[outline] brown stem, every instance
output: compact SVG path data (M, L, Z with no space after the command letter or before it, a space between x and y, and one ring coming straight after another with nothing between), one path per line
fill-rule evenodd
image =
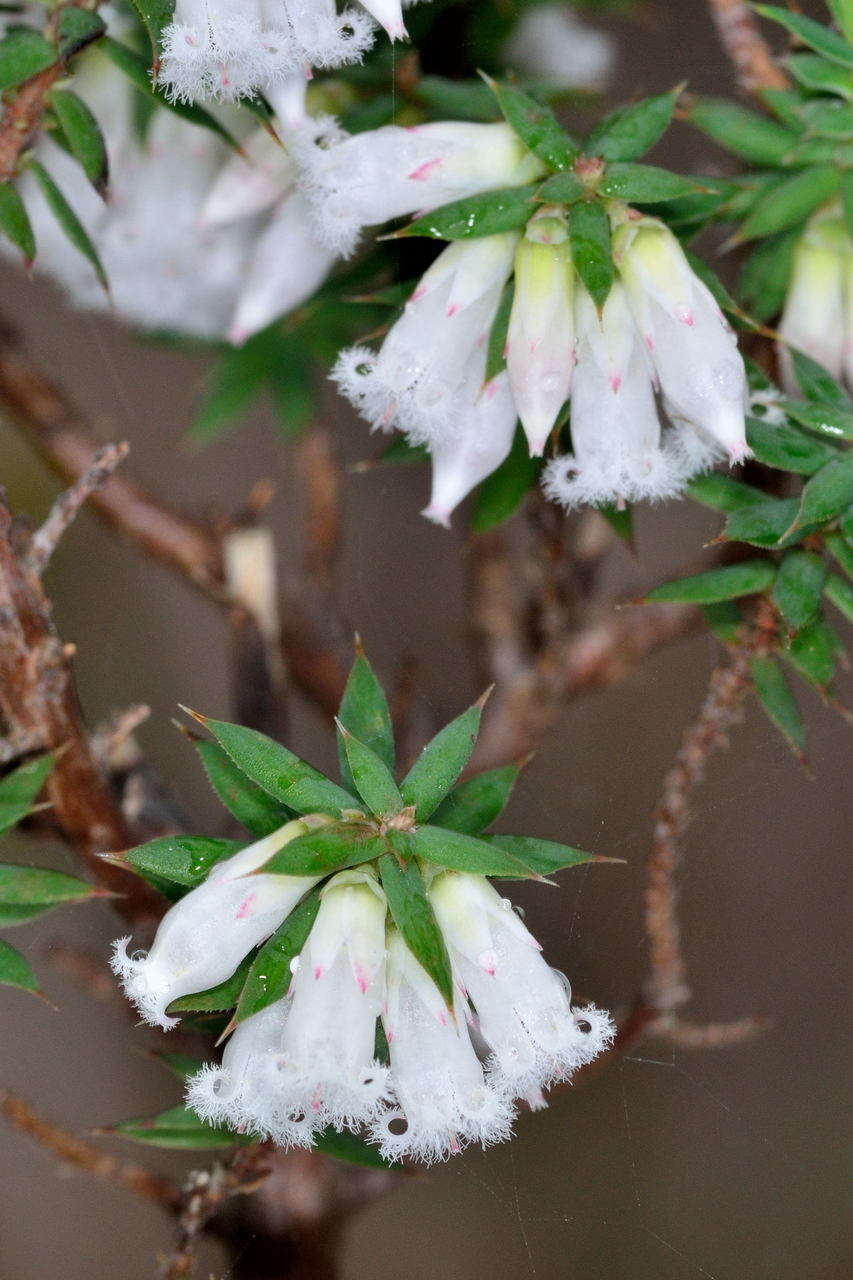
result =
M8 181L16 175L21 155L37 133L42 121L46 105L47 94L56 81L66 74L66 68L58 62L39 73L21 86L5 110L0 125L0 182Z
M754 93L763 89L784 89L789 87L788 78L777 64L760 30L758 20L745 0L708 0L708 5L722 44L735 69L739 85L748 92Z
M84 502L103 486L127 454L129 446L125 443L107 445L97 450L90 465L78 480L59 496L43 524L32 537L28 557L29 566L38 574L43 574L60 540L73 521Z
M675 761L665 778L661 800L656 812L652 843L646 866L645 928L650 950L650 970L645 993L648 1004L663 1020L673 1018L678 1007L690 997L682 948L675 875L681 859L680 842L690 820L692 795L703 777L709 756L727 741L726 735L738 718L740 708L750 686L750 659L769 648L776 630L776 612L767 600L760 600L754 622L742 640L712 672L708 691L697 719L686 731Z

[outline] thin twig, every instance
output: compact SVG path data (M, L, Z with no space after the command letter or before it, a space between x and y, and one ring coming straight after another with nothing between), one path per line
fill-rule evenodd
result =
M680 841L690 820L692 795L704 775L708 759L715 749L727 743L727 734L739 716L741 705L750 687L750 659L768 649L776 630L776 614L771 604L761 600L753 623L739 644L732 647L726 659L713 670L708 691L697 719L686 731L674 763L664 781L662 797L656 813L651 849L646 865L645 927L650 949L650 970L645 992L646 1001L661 1019L674 1019L676 1011L690 996L682 947L675 874L681 860Z
M177 1238L172 1253L164 1262L162 1272L163 1280L181 1280L191 1274L194 1268L195 1250L198 1240L226 1200L236 1195L252 1192L268 1175L270 1170L270 1151L262 1145L238 1150L227 1165L218 1163L208 1170L196 1170L190 1174L180 1197Z
M152 1173L136 1163L121 1161L38 1116L24 1100L8 1092L0 1100L0 1111L13 1128L29 1137L39 1145L49 1151L65 1165L82 1171L102 1181L118 1185L140 1198L171 1211L176 1211L182 1201L179 1188L169 1181Z
M29 566L39 575L44 572L59 542L86 500L95 492L103 486L127 454L130 446L125 442L106 445L98 449L86 471L57 499L43 524L32 537L27 557Z
M761 33L756 16L745 0L708 0L708 5L722 44L735 69L739 85L751 94L763 89L784 89L789 87L788 78L778 65Z

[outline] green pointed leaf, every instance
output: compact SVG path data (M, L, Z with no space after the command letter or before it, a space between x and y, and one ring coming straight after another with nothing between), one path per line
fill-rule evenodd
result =
M731 102L709 98L699 98L690 105L687 111L687 118L704 133L729 151L754 165L773 166L781 164L798 141L798 134L763 116Z
M359 643L339 709L339 720L352 734L376 753L389 769L393 770L395 763L395 746L391 717L386 695ZM342 783L349 792L355 788L346 754L339 733L338 746Z
M385 762L369 747L362 743L338 722L338 730L342 739L351 775L359 794L372 813L382 818L388 818L399 812L403 805L402 798L393 775Z
M756 459L766 465L785 471L811 475L838 455L833 445L815 438L799 428L787 423L773 424L756 417L748 417L746 422L748 443Z
M416 864L410 861L401 866L394 853L386 853L379 859L379 870L390 913L408 948L433 981L449 1007L453 1005L453 982L450 961L445 942L427 895L421 874ZM407 850L407 842L401 838L402 833L392 833L391 840L397 850Z
M759 547L781 549L800 541L813 530L813 526L791 532L791 526L796 516L799 501L795 498L781 499L766 495L761 501L731 513L728 517L723 535L725 540L746 542Z
M408 844L411 851L418 859L442 867L475 875L522 879L529 878L531 874L525 862L495 846L490 839L480 839L472 835L425 824L410 833Z
M614 279L615 270L612 258L610 221L604 205L600 200L586 200L574 204L569 211L570 242L575 269L600 311L607 299Z
M842 208L843 214L848 236L853 236L853 170L848 170L843 173L841 186Z
M495 835L487 838L489 843L521 862L531 873L546 877L564 869L598 860L598 856L578 849L555 842L527 836Z
M196 411L187 436L188 440L199 445L221 438L266 388L268 375L268 352L265 344L250 340L241 347L229 349L218 359L207 380L205 393Z
M439 732L424 748L401 784L400 791L405 806L415 806L417 821L424 821L436 810L456 782L472 753L477 740L484 698L481 698Z
M190 1107L178 1106L156 1116L125 1121L110 1127L102 1132L113 1134L141 1144L172 1149L193 1150L210 1150L257 1143L258 1139L244 1134L239 1134L227 1128L207 1124Z
M415 96L424 105L430 109L435 119L446 120L462 120L480 123L488 123L500 121L501 113L494 95L486 83L470 80L463 81L440 76L426 75L419 79L414 89Z
M21 253L27 266L34 260L36 252L36 244L30 220L20 194L9 181L0 184L0 231Z
M647 98L637 103L621 107L606 117L592 132L585 141L583 149L586 155L600 157L608 161L631 161L639 159L660 139L670 124L681 88L676 88L670 92Z
M360 805L355 797L337 786L285 747L259 731L223 721L201 718L201 722L207 727L238 768L276 799L298 812L325 811L338 814L342 809L357 809Z
M853 40L853 0L828 0L829 6L842 33L848 41Z
M240 1023L286 995L292 979L291 963L302 951L319 910L320 892L316 888L290 914L278 929L258 951L251 964L240 994L234 1021Z
M499 816L508 802L521 768L521 764L511 764L477 774L456 786L433 813L433 826L474 835L479 834Z
M8 32L0 42L0 92L10 89L28 80L57 62L57 48L35 31L21 27L17 27Z
M163 837L144 843L126 852L124 858L128 864L146 877L150 875L177 885L193 888L202 882L215 864L231 856L246 846L246 842L213 838L175 835Z
M96 119L85 102L74 93L67 89L61 90L55 89L51 95L50 101L69 147L89 180L99 194L104 195L108 181L108 161L105 143Z
M136 10L149 38L154 57L155 70L159 64L159 51L162 31L172 22L175 8L175 0L132 0L133 5Z
M43 786L53 767L55 757L51 752L24 763L0 779L0 836L29 814Z
M234 764L223 748L216 743L199 738L194 743L213 789L227 810L254 836L259 838L268 835L286 823L294 816L293 811L278 802Z
M818 617L814 622L798 631L782 654L802 676L821 690L826 690L834 676L838 655L842 650L836 633L822 617Z
M728 513L750 507L763 500L765 496L762 492L727 475L716 471L695 477L687 486L687 491L693 499L710 508Z
M848 452L829 462L809 479L804 486L795 520L795 528L800 529L808 525L822 523L836 516L853 502L853 452Z
M733 599L767 590L773 583L776 571L771 560L755 559L701 573L692 577L668 583L653 590L644 598L644 602L673 602L703 604Z
M786 66L800 84L807 88L820 93L837 94L849 100L853 97L853 71L811 53L798 53L787 57Z
M571 204L584 196L587 190L583 181L570 171L552 175L544 181L538 189L536 196L537 201L548 204Z
M828 371L810 356L794 347L789 347L797 382L804 398L832 408L850 412L853 407L846 391Z
M341 1132L330 1127L314 1135L313 1146L324 1154L349 1164L374 1169L390 1169L399 1168L384 1160L377 1148L355 1134L348 1132Z
M477 489L472 508L471 525L473 532L482 534L504 522L514 513L536 480L541 466L541 459L531 458L525 434L521 429L517 428L511 451L504 461Z
M817 100L804 106L802 113L809 134L818 137L846 142L853 139L853 105L834 100L830 101Z
M772 598L783 617L793 630L798 630L813 620L819 609L823 588L827 573L827 566L818 554L799 549L787 552L779 564L772 592Z
M527 148L552 170L563 170L570 169L579 152L579 146L560 125L551 109L513 85L488 81L490 87L495 94L506 121L521 139Z
M696 181L657 167L643 164L615 162L608 165L598 188L602 195L636 204L664 202L702 191L702 187Z
M34 158L30 158L25 165L33 174L53 215L68 240L91 264L103 289L109 294L109 287L106 275L99 256L86 230L73 209L51 176L41 163Z
M57 38L60 57L65 64L75 55L104 35L106 31L106 24L97 12L74 5L69 5L60 10L57 23Z
M825 588L825 595L844 615L849 622L853 622L853 585L835 574L830 574L827 580Z
M506 366L505 352L509 325L514 297L514 282L510 282L504 289L489 334L486 368L484 381L488 382L499 374Z
M187 1080L191 1076L197 1073L203 1065L203 1060L181 1052L165 1052L159 1051L151 1055L176 1077L182 1080Z
M340 822L327 825L289 842L263 866L264 873L321 877L342 869L358 865L379 856L384 846L374 827L364 823L352 822Z
M395 234L395 238L421 236L453 241L522 229L535 211L534 197L538 188L535 183L526 186L514 187L491 191L451 202L417 218Z
M805 745L805 726L797 704L778 661L773 657L754 657L749 665L756 694L763 709L771 721L798 755L802 755Z
M801 228L797 227L765 238L758 243L743 264L739 280L739 295L744 305L758 322L767 322L782 310L788 290L793 270L794 254L801 235Z
M17 950L0 938L0 985L7 985L38 993L39 989L37 978L31 966Z
M780 405L788 415L809 429L837 440L853 439L853 412L824 403L819 404L790 400L781 400Z
M759 14L783 26L802 42L827 58L844 66L853 67L853 45L831 29L801 14L772 5L756 4L754 7Z
M60 872L27 866L0 864L0 926L15 924L38 915L58 905L82 901L103 895L103 891L87 883Z
M762 237L803 223L810 213L836 193L840 185L840 173L833 164L823 164L801 171L791 176L759 198L738 232L738 240L742 241Z
M829 534L826 538L826 546L849 578L853 578L853 548L840 532Z

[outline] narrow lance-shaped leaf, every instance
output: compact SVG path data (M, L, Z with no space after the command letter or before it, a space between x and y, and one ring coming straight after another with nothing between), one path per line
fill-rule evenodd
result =
M603 203L598 200L584 200L572 205L569 212L570 242L574 267L600 312L607 299L613 282L615 271L612 259L610 221Z
M553 170L569 169L578 155L579 147L560 125L551 109L516 87L506 83L498 83L487 78L487 82L495 94L507 122L518 135L528 149Z
M20 26L8 32L0 42L0 93L20 84L56 63L58 56L56 47L35 31Z
M784 556L778 568L776 579L773 586L772 597L780 612L792 629L799 630L813 619L819 609L822 591L827 572L827 566L820 556L812 552L799 549L789 552Z
M376 1147L357 1135L346 1131L341 1131L330 1127L312 1136L313 1146L326 1155L346 1163L373 1169L400 1169L396 1166L383 1159Z
M387 898L390 913L411 952L434 982L448 1006L453 1005L453 982L450 961L445 942L427 895L422 876L416 864L410 861L401 866L394 853L386 853L380 858L379 867L382 886ZM393 842L398 851L407 847L400 833L393 833Z
M526 186L496 190L454 201L416 219L405 227L393 234L391 238L422 236L453 241L522 229L535 211L534 198L538 189L535 184Z
M293 811L276 800L266 791L239 769L219 744L203 739L196 739L194 743L213 789L227 810L254 836L263 837L278 829L293 817Z
M575 173L567 171L553 174L543 182L536 192L536 200L548 204L571 204L585 195L587 189L584 183Z
M53 215L69 241L91 264L103 289L109 294L109 287L107 277L95 246L77 215L51 176L41 163L32 157L27 163L27 167L33 174Z
M723 538L728 541L743 541L759 547L772 548L778 550L802 540L809 532L813 531L814 526L805 526L801 529L791 529L798 507L797 498L781 499L765 495L761 500L731 513L726 523Z
M48 753L17 767L0 780L0 835L22 820L31 810L53 766L55 758L52 753Z
M830 574L825 585L825 595L839 610L849 622L853 622L853 585L848 581L835 574Z
M19 193L12 183L7 181L0 184L0 231L22 254L27 268L36 256L36 243L31 223L23 202Z
M838 655L843 650L837 635L831 626L822 617L818 617L812 623L798 631L783 654L799 673L821 690L826 690L834 676Z
M105 1134L113 1134L144 1145L183 1150L211 1150L255 1143L257 1139L245 1134L239 1134L227 1128L205 1123L190 1107L178 1106L156 1116L125 1121L101 1130Z
M479 730L482 709L489 691L445 727L426 745L401 784L400 789L405 806L415 806L417 821L425 821L443 800L459 776L473 751Z
M742 225L735 239L741 241L757 238L803 223L810 213L836 193L840 183L839 172L834 165L827 164L816 166L796 173L768 192L759 199Z
M369 747L362 743L337 720L337 727L343 741L348 763L357 791L372 812L383 819L399 812L403 806L402 798L392 773L385 762Z
M139 16L151 42L153 64L155 75L159 65L160 40L163 30L172 20L175 7L175 0L131 0Z
M57 39L60 57L65 64L73 57L106 33L106 24L99 14L90 9L86 9L78 5L67 5L60 10L57 22Z
M774 5L758 4L754 7L761 15L784 26L802 42L806 44L825 57L844 66L853 67L853 46L846 39L829 28L806 16Z
M489 841L464 833L425 824L411 832L408 839L408 846L413 854L423 861L446 868L475 875L524 879L534 875L523 861L495 846Z
M849 578L853 579L853 548L841 532L835 532L828 535L825 540L827 549L843 569Z
M434 826L470 834L478 834L496 820L508 802L522 766L522 762L500 767L480 773L462 782L450 792L432 815Z
M278 929L260 949L251 964L240 994L234 1020L238 1024L286 995L292 978L292 962L302 951L319 910L320 900L319 890L315 890L296 907Z
M355 660L349 674L339 710L339 720L353 735L376 753L389 769L393 770L395 763L395 747L391 717L386 695L363 651L360 643L357 639ZM339 733L338 737L339 757L343 785L350 791L354 785L345 750Z
M32 968L20 953L4 940L0 939L0 985L7 985L20 988L35 993L39 992L38 980Z
M703 604L735 598L767 590L773 583L776 571L770 560L755 559L698 574L692 577L665 584L653 590L644 598L645 602L673 602Z
M228 1011L237 1004L251 968L255 952L244 958L233 974L215 987L199 992L191 993L174 1000L168 1007L168 1014L197 1013L216 1013Z
M598 188L602 195L638 204L657 203L679 198L706 189L694 180L651 165L617 162L608 165Z
M766 465L785 471L810 475L837 456L837 450L831 443L820 440L792 423L771 423L756 417L748 417L746 422L748 443L756 459Z
M485 377L484 381L489 382L507 366L505 353L510 319L514 297L514 282L510 282L504 289L489 334Z
M122 855L121 860L145 876L152 876L189 888L195 887L203 881L213 866L223 859L231 856L245 846L246 842L214 838L186 836L166 836L147 842L127 851Z
M59 905L79 902L96 897L106 896L105 891L69 875L52 870L18 865L0 864L0 926L16 924L34 917Z
M600 157L609 161L629 161L639 159L658 141L670 123L682 86L678 86L670 92L645 99L640 102L621 107L609 115L593 130L584 143L583 150L586 155Z
M754 165L779 165L799 139L797 134L764 116L728 101L700 97L688 107L688 119L698 128L728 150Z
M712 509L727 512L737 511L762 501L765 496L762 492L730 476L717 472L711 472L694 478L687 486L687 491L694 500Z
M108 182L108 163L106 147L97 121L86 103L69 89L52 91L50 102L72 153L78 161L87 177L99 194L104 195Z
M784 400L779 403L787 414L809 429L836 440L853 439L853 412L828 404L789 400Z
M853 452L848 452L828 463L808 480L804 486L795 519L789 531L816 523L821 523L836 516L853 502Z
M802 716L779 663L773 656L755 657L751 660L750 667L753 683L759 702L768 717L801 759L805 744L805 728Z
M570 867L596 861L608 861L602 857L556 842L531 837L507 835L494 835L486 838L491 844L524 864L532 874L547 876Z
M374 828L365 824L350 822L329 824L291 841L275 854L261 869L263 873L322 877L334 871L358 865L377 857L384 847L381 837L377 836Z
M837 380L821 365L806 353L794 348L790 348L797 382L804 398L847 411L853 408L849 395Z

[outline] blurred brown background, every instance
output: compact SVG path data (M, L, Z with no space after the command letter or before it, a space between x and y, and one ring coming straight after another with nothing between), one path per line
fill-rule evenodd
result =
M715 759L684 848L683 915L698 1020L763 1014L772 1028L748 1046L692 1054L649 1042L519 1122L517 1140L484 1154L472 1153L411 1180L354 1221L345 1238L344 1280L588 1277L592 1280L830 1280L848 1274L849 1246L844 1224L843 895L849 840L849 746L842 723L805 694L815 781L809 782L754 706L728 751ZM552 962L568 972L577 991L619 1011L630 1000L643 973L640 885L653 805L684 726L702 699L716 647L702 636L657 657L620 687L571 706L529 769L505 819L505 830L526 830L625 858L628 864L564 872L558 892L533 886L516 891ZM224 716L230 713L222 617L181 584L122 545L84 514L64 542L49 576L62 635L79 643L78 675L90 723L135 700L152 704L153 717L141 734L147 753L174 785L197 830L215 832L221 817L189 749L168 723L178 700ZM20 329L33 360L68 388L102 436L132 441L131 472L172 502L237 508L258 476L271 476L279 486L272 516L283 555L292 546L299 504L288 452L261 414L238 434L195 457L179 446L204 376L204 364L138 343L109 320L69 313L54 291L5 268L0 277L0 308ZM120 1000L86 995L50 957L60 939L104 951L119 929L106 905L57 912L13 937L36 965L58 1013L16 991L0 989L0 1082L76 1132L172 1106L179 1101L179 1084L141 1052L166 1043L153 1031L132 1031ZM449 535L416 518L425 498L425 474L402 467L349 478L346 493L348 533L342 576L347 610L385 674L402 648L421 659L421 687L441 722L475 695L463 632L464 522ZM3 1131L0 1166L0 1280L150 1280L171 1228L163 1216L111 1187L64 1173L20 1136ZM728 92L731 82L699 0L652 8L641 25L609 21L622 43L613 98L663 90L684 76L697 91ZM718 520L686 503L639 512L639 562L617 547L611 555L611 587L622 592L671 570L717 531ZM2 476L16 506L40 518L55 492L54 483L11 429L0 425ZM291 745L321 767L333 766L332 737L310 709L295 703ZM677 129L661 160L706 169L715 159L711 145ZM352 461L372 452L366 431L330 399L341 454ZM194 1160L104 1140L104 1148L178 1174ZM75 870L66 852L29 850L35 860ZM198 1274L229 1274L212 1245Z

